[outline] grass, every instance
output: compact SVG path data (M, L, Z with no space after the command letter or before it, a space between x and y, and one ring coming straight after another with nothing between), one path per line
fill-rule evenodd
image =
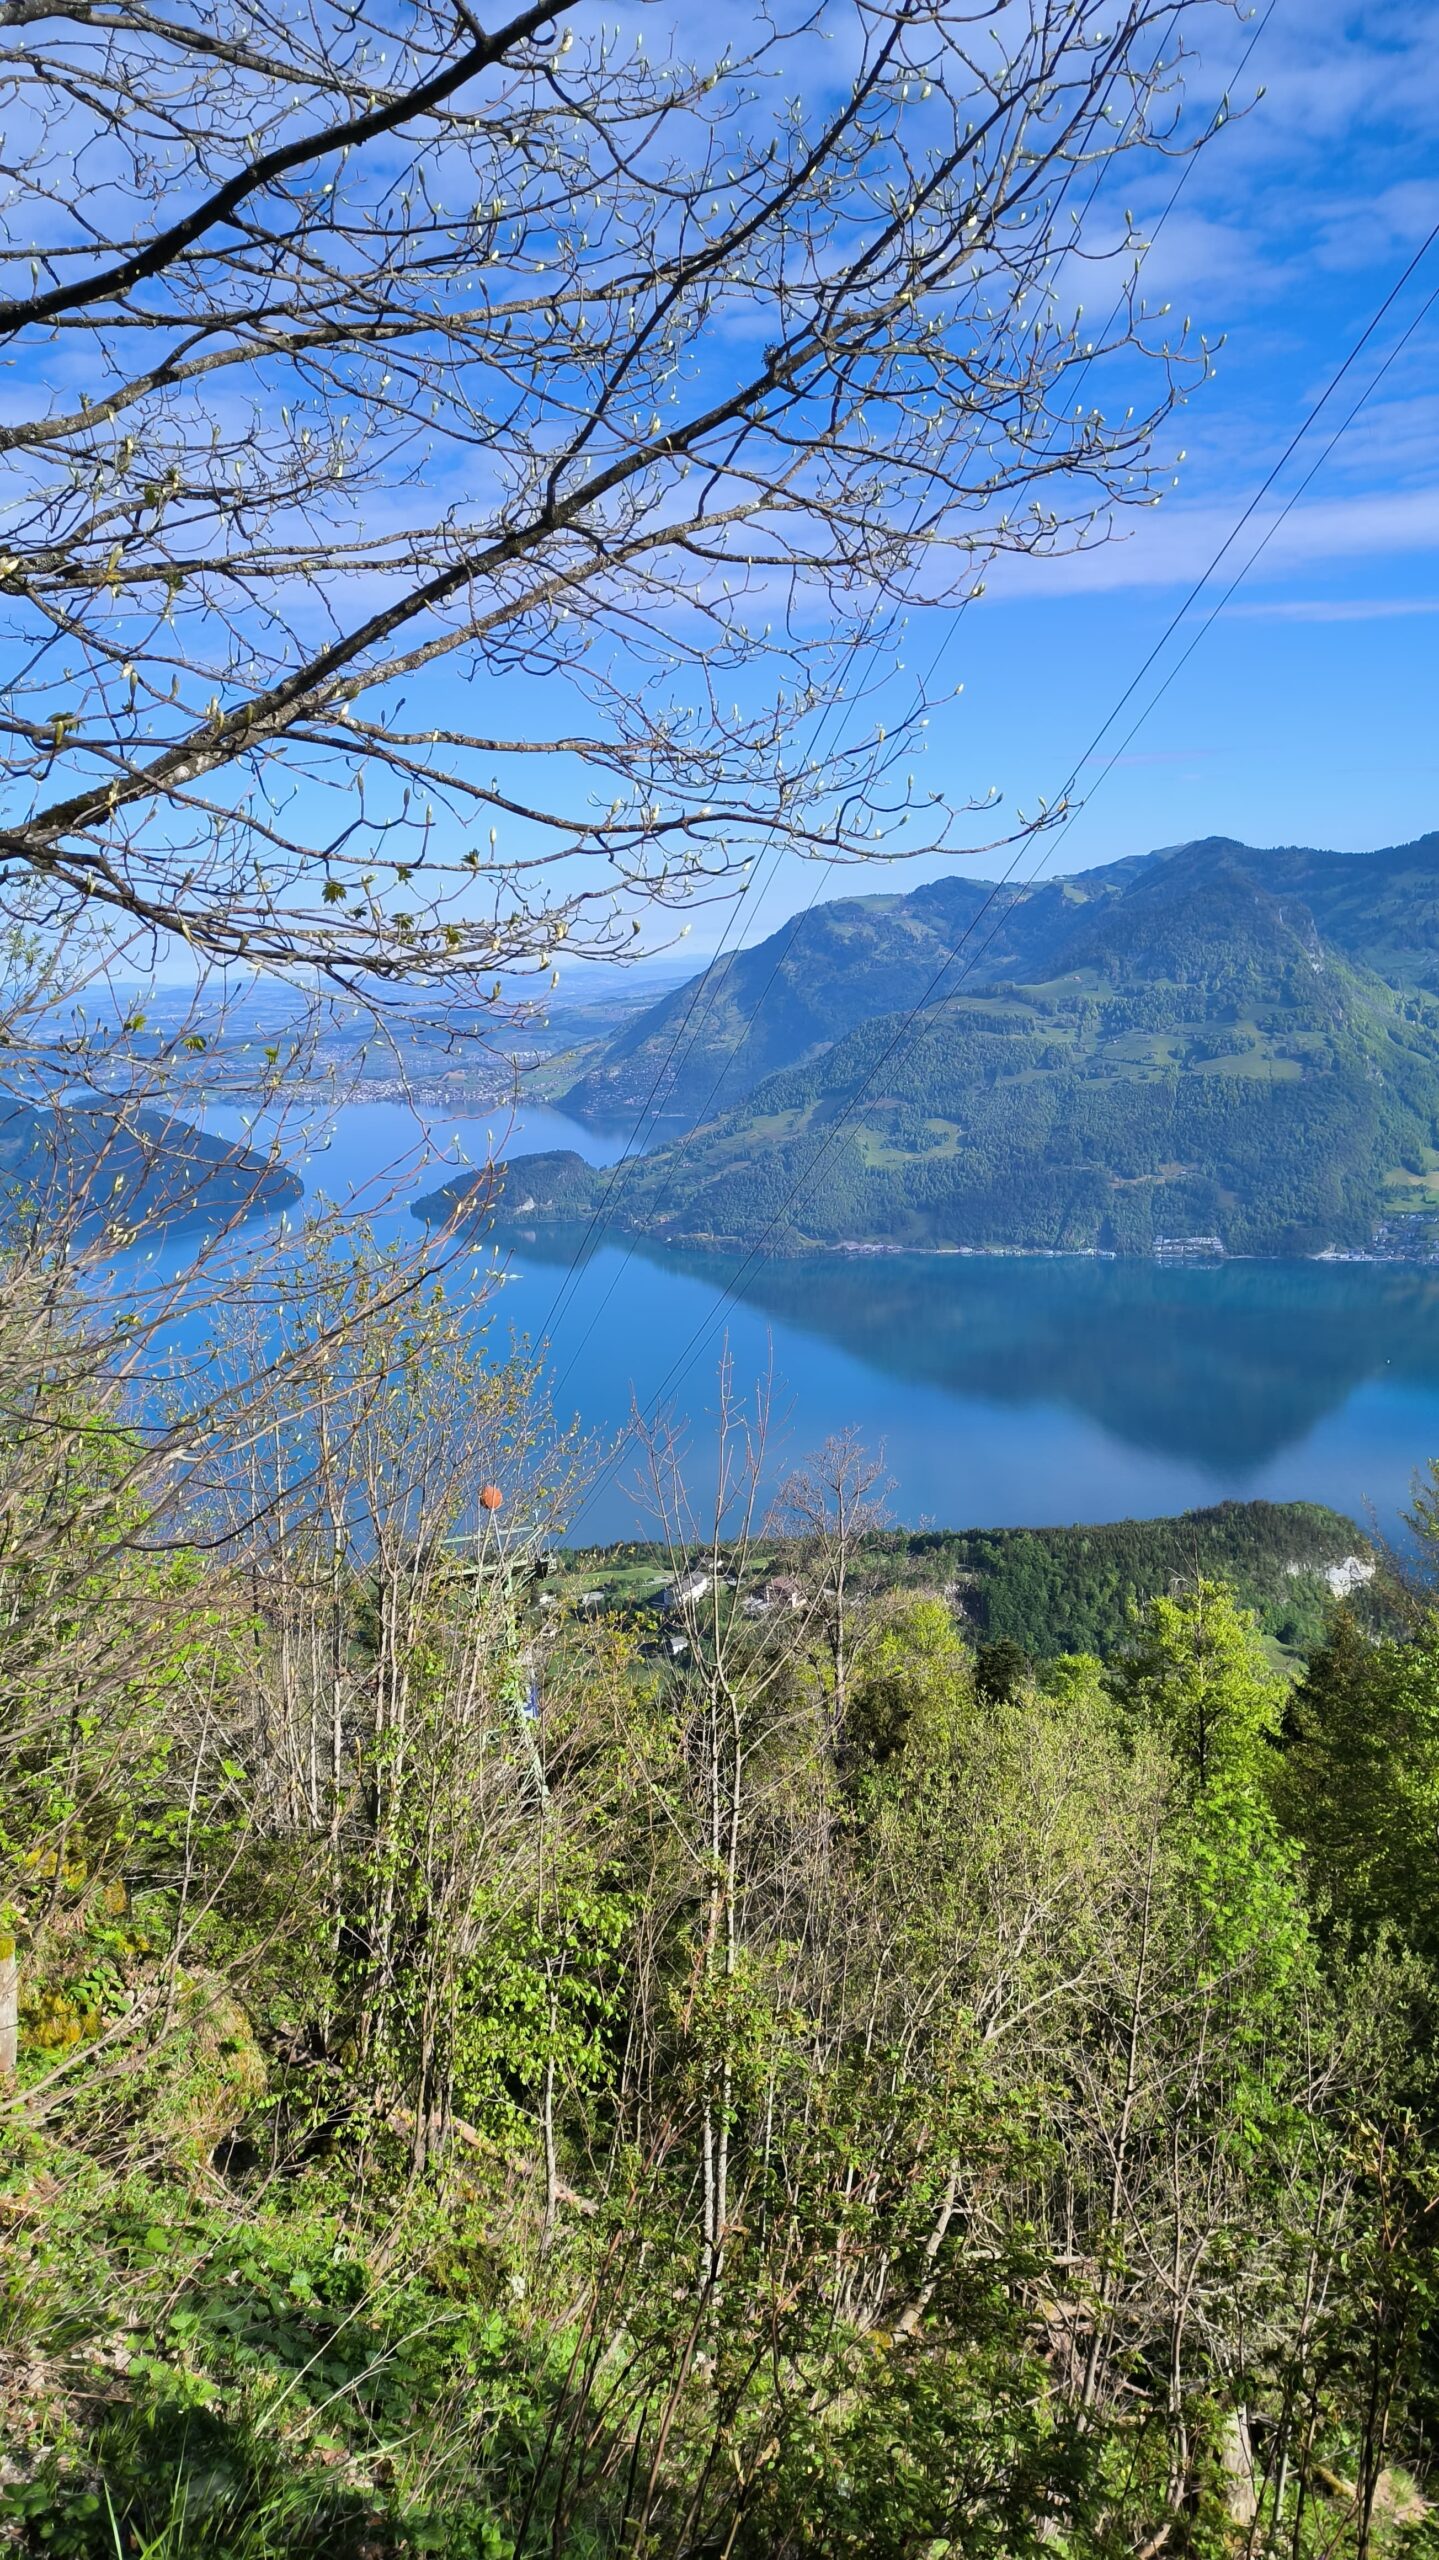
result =
M1296 1082L1302 1079L1305 1071L1303 1063L1296 1057L1286 1054L1249 1052L1190 1062L1190 1071L1270 1083Z
M921 1148L899 1144L891 1135L866 1123L859 1124L853 1131L854 1142L866 1167L878 1168L955 1156L961 1145L964 1133L956 1123L931 1118L926 1124L933 1142Z
M1422 1151L1425 1161L1420 1168L1394 1166L1387 1169L1382 1178L1386 1209L1403 1214L1416 1214L1439 1209L1439 1150L1426 1148Z

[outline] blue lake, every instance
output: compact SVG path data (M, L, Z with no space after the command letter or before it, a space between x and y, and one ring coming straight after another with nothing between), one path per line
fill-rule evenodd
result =
M740 1388L773 1373L776 1475L839 1428L852 1427L885 1456L891 1514L907 1524L1034 1524L1169 1513L1229 1496L1318 1499L1389 1528L1406 1501L1414 1468L1439 1452L1439 1271L1406 1266L1241 1262L1213 1268L1170 1268L1139 1260L830 1255L757 1264L727 1300L739 1258L686 1256L601 1235L571 1281L575 1237L506 1243L498 1328L550 1343L555 1409L610 1447L655 1400L688 1422L699 1481L710 1441L718 1359L726 1342ZM422 1116L399 1104L347 1105L326 1123L326 1143L288 1150L310 1192L365 1203L381 1236L419 1239L407 1202L442 1178L444 1162L567 1145L602 1163L620 1146L549 1111L528 1111L524 1123ZM631 1535L641 1523L634 1447L602 1471L577 1531L594 1539ZM480 1258L467 1285L495 1287Z

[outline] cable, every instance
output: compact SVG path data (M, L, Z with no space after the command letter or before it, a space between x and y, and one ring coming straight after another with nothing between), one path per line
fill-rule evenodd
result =
M755 1024L780 971L787 960L804 922L808 919L835 864L832 856L820 872L807 902L791 921L789 936L774 963L749 1016L728 1050L697 1117L691 1122L686 1138L703 1125L732 1061ZM633 1240L627 1244L618 1267L608 1283L554 1390L559 1394L573 1372L637 1248ZM607 1225L620 1167L631 1157L628 1144L592 1217L575 1255L571 1259L566 1276L566 1285L575 1278L597 1225ZM1241 79L1274 13L1278 0L1267 0L1267 6L1250 36L1234 72L1222 95L1219 120L1226 116L1229 97ZM972 594L963 599L934 652L921 684L921 695L928 694L944 656L955 646L965 611L973 599ZM1198 153L1189 153L1145 246L1144 257L1151 253L1192 173ZM1107 159L1095 176L1083 209L1085 216L1091 211L1101 184L1111 164ZM1122 292L1113 306L1096 343L1102 343L1123 310L1126 297ZM1078 380L1082 384L1094 360L1090 356L1081 369ZM544 1331L548 1334L554 1318L554 1303ZM669 1196L672 1180L661 1194L661 1204ZM769 868L771 877L778 861L778 848ZM669 1073L669 1060L660 1073ZM918 519L917 509L910 530ZM694 1046L692 1038L685 1053ZM643 1119L652 1105L647 1104ZM1217 125L1210 126L1211 137Z
M1221 594L1192 633L1186 645L1106 761L1082 802L1076 802L1055 836L1047 841L1042 862L1049 862L1083 808L1091 806L1095 796L1225 607L1332 455L1341 440L1427 318L1439 305L1438 287L1418 309L1371 378ZM999 927L998 919L962 974L960 983L991 944ZM919 1031L916 1045L926 1037L932 1024ZM936 1019L947 992L932 1009ZM1039 875L1040 863L1027 886Z
M1076 787L1080 773L1093 756L1116 720L1208 584L1216 569L1232 548L1244 526L1250 521L1280 473L1352 367L1402 290L1439 238L1439 222L1436 222L1367 326L1308 413L1304 421L1262 483L1160 636L1077 761L1057 798L1059 804L1065 802ZM1228 600L1303 492L1372 394L1426 315L1436 297L1431 297L1412 321L1334 434L1305 479L1293 493L1284 508L1251 554L1205 622L1193 636L1188 648L1140 716L1140 725L1184 663L1217 614ZM890 1062L897 1050L904 1046L915 1021L930 1005L937 990L982 918L1011 880L1020 860L1017 853L989 897L935 971L923 995L904 1017L898 1032L864 1082L849 1099L840 1122L836 1124L828 1143L832 1144L850 1111L872 1088L874 1079ZM1058 836L1046 842L1030 879L1030 886L1072 823L1077 810L1071 812ZM1131 729L1098 779L1103 780L1135 732ZM811 1176L808 1169L790 1195L791 1201ZM784 1206L775 1217L784 1215Z
M548 1339L566 1312L595 1231L607 1221L608 1206L624 1168L637 1150L641 1132L653 1113L663 1085L671 1073L680 1040L711 972L723 953L725 943L753 884L748 880L732 907L720 945L707 968L694 981L685 1013L677 1020L670 1046L657 1069L649 1091L620 1154L609 1167L609 1178L599 1201L555 1291L541 1329L541 1337Z
M749 1013L721 1058L720 1066L701 1105L678 1144L682 1144L705 1124L732 1062L756 1024L773 987L834 868L835 856L831 856L820 871L807 901L790 921L790 930ZM558 1396L575 1369L636 1250L635 1241L629 1241L563 1370L552 1391ZM955 646L964 614L974 599L972 594L965 597L952 616L921 681L920 699L927 696L943 659ZM607 1226L619 1170L615 1170L566 1273L566 1282L574 1278L597 1225ZM1269 0L1223 93L1220 120L1226 115L1228 98L1241 79L1274 11L1278 0ZM1190 152L1145 245L1143 256L1150 255L1191 174L1198 154ZM1095 175L1079 219L1089 214L1112 161L1107 158ZM1122 292L1113 306L1096 343L1107 337L1124 307L1126 295ZM663 1187L656 1208L662 1207L673 1187L673 1178ZM1078 382L1082 384L1094 360L1090 355L1080 370ZM782 848L776 847L768 875L772 878ZM688 1056L703 1024L701 1020L685 1049ZM544 1330L548 1334L554 1319L553 1305ZM1058 201L1061 206L1070 181L1067 177ZM714 961L699 984L705 984L714 971ZM918 521L918 505L910 527L911 534ZM621 1165L631 1158L628 1144Z
M1087 806L1191 656L1198 645L1326 463L1342 437L1426 319L1439 305L1439 288L1435 289L1412 319L1373 377L1224 591L1191 636L1185 648L1107 760L1082 805ZM1077 807L1055 840L1056 846L1078 813Z
M716 972L732 932L761 877L760 865L769 857L763 885L767 888L774 875L783 847L777 819L771 822L763 849L731 910L718 948L690 988L690 999L619 1157L608 1167L609 1179L554 1294L539 1336L548 1341L573 1300L593 1238L609 1224L610 1204L624 1166L634 1159L641 1133L654 1112L664 1084L680 1073L716 1000L719 982ZM822 745L824 723L836 716L839 706L836 700L827 705L821 719L818 744ZM871 625L879 613L882 597L877 596L870 610ZM702 994L707 998L698 1019L689 1028ZM876 648L873 638L862 634L858 646ZM587 1328L579 1349L590 1337L597 1315ZM834 864L832 855L820 877L827 877ZM682 1054L676 1054L687 1029L689 1033ZM891 612L885 627L890 629L896 616ZM578 1349L571 1357L570 1367L579 1355ZM836 750L842 745L842 737L834 742ZM850 705L846 701L845 716L847 721Z
M806 1189L882 1072L910 1041L919 1018L933 1004L936 993L981 919L1011 882L1019 860L1018 854L931 978L868 1073L852 1091L816 1153L735 1270L725 1288L668 1371L649 1404L656 1406L691 1365L701 1346L801 1193ZM1402 291L1439 238L1436 222L1343 360L1128 684L1077 760L1058 798L1062 804L1076 787L1078 777L1114 725L1301 443L1350 371ZM1308 475L1259 542L1099 776L1096 789L1212 623L1434 305L1439 294L1430 296L1339 426ZM609 1481L638 1422L638 1416L584 1505L586 1510ZM1032 883L1078 812L1072 810L1058 838L1046 843L1025 887Z
M549 1338L570 1308L593 1240L610 1224L611 1206L623 1167L633 1160L641 1132L654 1111L657 1098L666 1080L675 1076L688 1057L716 999L719 983L715 969L731 930L760 876L757 871L742 889L714 958L695 984L690 1003L652 1082L651 1088L619 1157L611 1163L608 1179L555 1292L541 1330L541 1338ZM701 1125L727 1070L728 1061L738 1050L753 1024L804 916L811 912L837 858L832 855L826 862L802 913L793 920L789 946L777 961L748 1021L733 1043L697 1119L691 1122L688 1134ZM629 1246L607 1288L563 1374L567 1378L576 1363L634 1250ZM1268 0L1264 13L1242 56L1229 88L1224 92L1217 121L1224 120L1231 88L1242 75L1277 2ZM952 646L966 604L974 599L968 596L952 618L950 629L936 651L922 691L931 683L941 657ZM1147 254L1174 205L1193 166L1194 154L1190 153L1146 249ZM1106 155L1094 177L1083 211L1088 214L1115 154ZM782 846L777 840L777 821L768 832L773 847L765 887L777 868ZM1077 170L1077 163L1070 165L1053 210L1057 217ZM698 1020L691 1023L698 997L708 986L711 990ZM910 532L917 526L923 498L917 500ZM1123 295L1117 303L1102 338L1123 306ZM676 1060L677 1048L687 1029L689 1033L682 1055ZM1087 359L1078 377L1082 383L1093 359ZM825 718L831 718L839 707L836 702L827 707ZM1178 0L1170 16L1171 30L1178 15ZM851 706L847 702L844 716L847 723ZM862 637L859 646L875 645ZM872 611L878 612L879 598ZM1119 77L1117 69L1110 80Z

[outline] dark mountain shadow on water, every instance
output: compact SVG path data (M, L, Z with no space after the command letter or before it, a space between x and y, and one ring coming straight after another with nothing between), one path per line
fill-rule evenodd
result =
M768 1262L746 1276L742 1303L910 1385L1016 1406L1047 1402L1075 1410L1136 1450L1195 1463L1233 1480L1301 1440L1372 1377L1439 1389L1439 1271L1400 1265L1333 1265L1252 1261L1209 1267L1166 1266L1136 1259L826 1255ZM646 1259L724 1290L733 1276L734 1261L638 1244ZM567 1261L577 1239L552 1230L524 1239L527 1256Z

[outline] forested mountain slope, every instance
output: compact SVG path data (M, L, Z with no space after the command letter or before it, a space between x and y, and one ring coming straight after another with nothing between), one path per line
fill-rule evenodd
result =
M1337 950L1397 984L1439 987L1439 833L1410 845L1359 855L1289 847L1261 850L1216 837L1025 887L954 874L903 894L834 900L792 919L754 948L724 955L698 977L672 990L607 1042L585 1052L583 1070L561 1090L565 1106L582 1118L626 1117L648 1108L659 1117L708 1118L735 1105L768 1074L811 1058L866 1020L911 1005L958 945L967 987L1051 976L1079 921L1097 922L1143 893L1173 864L1203 875L1238 871L1282 900L1298 900Z
M993 908L976 924L994 884L952 876L906 895L835 900L793 919L753 948L726 954L701 975L669 993L594 1055L563 1096L565 1107L581 1117L625 1116L650 1107L661 1115L690 1117L733 1105L768 1073L814 1055L873 1014L906 1004L966 929L988 930L996 919ZM1000 892L1006 917L1017 902Z
M743 1102L611 1179L568 1157L527 1159L504 1206L533 1219L586 1216L602 1189L619 1223L676 1241L759 1240L779 1249L834 1243L1144 1251L1173 1236L1214 1235L1231 1251L1284 1254L1367 1247L1380 1224L1439 1203L1439 1007L1420 982L1436 951L1412 954L1407 985L1392 984L1363 959L1365 938L1391 958L1409 888L1439 862L1439 838L1378 872L1367 902L1346 881L1363 857L1255 856L1212 840L1063 884L1006 916L992 950L1024 951L1028 976L971 977L917 1020L891 1010L857 1023L825 1049L761 1080ZM419 1205L431 1217L464 1205L463 1182ZM924 992L929 970L913 969L909 1004ZM1326 935L1301 885L1334 922Z

